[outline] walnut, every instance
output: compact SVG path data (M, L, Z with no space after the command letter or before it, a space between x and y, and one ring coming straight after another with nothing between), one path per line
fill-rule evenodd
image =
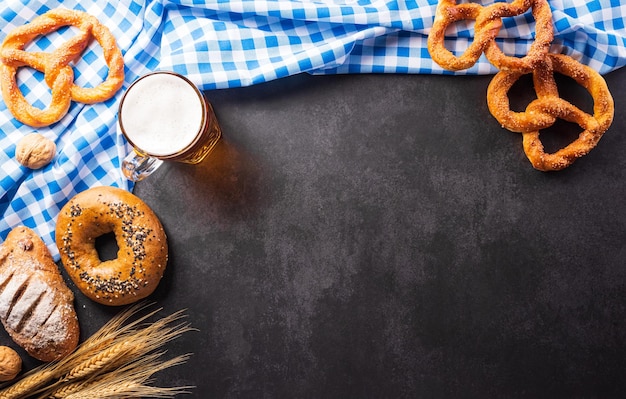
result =
M37 133L31 133L22 138L16 147L16 159L22 165L32 169L39 169L46 165L54 158L56 151L56 146L54 142Z
M16 351L9 347L5 346L0 346L0 381L8 381L12 380L20 373L22 365L22 361L20 357Z

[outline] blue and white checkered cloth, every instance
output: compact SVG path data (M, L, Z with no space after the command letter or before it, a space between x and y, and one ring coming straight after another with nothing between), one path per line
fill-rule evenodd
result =
M123 52L127 74L124 88L138 76L153 70L172 70L186 75L203 90L246 86L304 72L315 74L361 73L449 74L431 61L426 46L426 39L434 17L437 0L397 0L379 1L357 0L116 0L3 0L0 4L0 40L14 28L53 8L61 7L83 10L95 16L111 30ZM76 193L97 185L111 185L131 190L132 186L120 173L120 161L130 149L117 131L116 111L123 90L106 103L91 105L73 103L68 114L58 123L36 131L57 142L58 154L45 169L33 171L23 167L15 161L15 147L21 137L36 130L14 120L4 103L0 102L0 214L0 241L16 225L26 225L36 230L48 245L56 260L59 253L54 243L54 226L59 209ZM550 0L555 30L554 46L604 74L626 64L626 7L621 0ZM497 40L508 55L524 55L534 37L534 24L529 12L519 17L506 19ZM75 66L76 83L85 86L95 86L107 75L107 69L95 42ZM18 75L22 91L30 102L42 108L49 104L50 96L41 73L22 67ZM463 50L472 38L472 22L454 24L446 47L454 51ZM65 29L36 41L29 50L50 51L73 35L72 29ZM490 74L496 71L483 56L474 67L456 74Z

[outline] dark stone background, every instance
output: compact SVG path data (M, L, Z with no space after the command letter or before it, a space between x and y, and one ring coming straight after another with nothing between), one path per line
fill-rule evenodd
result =
M160 216L169 237L170 261L165 277L152 298L167 313L185 308L197 332L188 333L167 346L168 354L195 353L188 363L158 375L158 385L196 385L191 397L208 398L623 398L626 372L625 166L625 69L606 75L616 103L615 121L595 150L564 171L548 174L534 170L523 153L520 135L502 129L488 111L484 95L491 77L410 76L400 75L295 76L251 87L208 92L225 135L209 159L200 165L166 164L134 191ZM84 336L90 334L119 309L94 305L77 293L77 305ZM548 149L578 134L579 127L563 121L543 133ZM563 96L590 111L590 96L568 78L558 79ZM513 88L510 101L521 111L532 95L527 80Z

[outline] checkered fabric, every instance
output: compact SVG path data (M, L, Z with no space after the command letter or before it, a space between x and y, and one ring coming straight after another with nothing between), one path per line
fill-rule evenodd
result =
M3 0L0 4L0 40L14 28L53 8L64 7L89 12L110 28L123 52L127 72L125 87L138 76L153 70L172 70L186 75L203 90L252 85L303 72L315 74L364 73L449 74L431 61L426 48L426 38L434 17L437 0L390 0L386 1L350 0L199 0ZM73 103L67 116L50 127L34 129L17 122L8 111L4 102L0 102L0 213L0 240L4 239L11 228L22 224L37 230L58 260L58 252L54 244L54 227L58 210L76 193L97 185L110 185L132 190L132 185L119 173L120 161L130 149L117 130L116 111L123 89L112 100L94 105ZM621 0L550 0L554 22L556 51L567 53L604 74L622 66L626 61L626 7ZM14 158L17 143L25 134L36 131L57 142L58 153L53 162L41 170L31 171L19 165ZM498 41L507 54L524 55L534 37L534 23L530 12L518 17L505 19ZM107 70L96 42L75 65L76 84L93 87L105 78ZM41 73L22 67L18 74L21 89L30 102L44 109L50 103L50 93ZM451 29L447 47L454 51L462 51L472 39L472 23L456 23ZM34 41L28 50L49 51L73 35L72 27ZM456 74L488 74L496 71L483 57L474 67Z

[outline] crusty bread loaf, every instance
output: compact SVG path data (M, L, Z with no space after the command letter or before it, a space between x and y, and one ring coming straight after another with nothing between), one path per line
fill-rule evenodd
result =
M60 359L75 349L79 338L79 326L73 303L74 295L66 285L44 242L28 227L17 227L11 231L0 248L0 320L13 340L35 358L45 362Z

